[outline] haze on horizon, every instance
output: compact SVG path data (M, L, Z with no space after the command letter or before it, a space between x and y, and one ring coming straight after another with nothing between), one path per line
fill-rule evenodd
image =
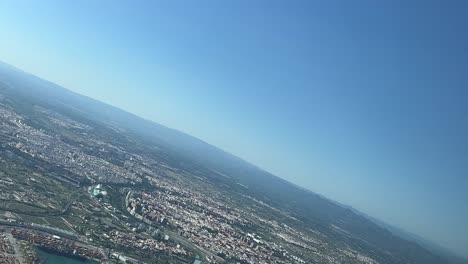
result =
M228 1L152 1L142 2L88 1L0 1L0 60L77 92L122 108L128 111L195 136L249 161L289 181L429 239L468 258L468 211L465 206L468 199L468 77L465 72L468 68L467 3L462 1L391 1L385 3L372 1Z

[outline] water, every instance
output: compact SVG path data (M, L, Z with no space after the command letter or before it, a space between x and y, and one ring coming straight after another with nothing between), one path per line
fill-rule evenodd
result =
M63 256L53 254L40 249L36 250L38 256L40 260L47 258L47 264L74 264L93 263L97 263L95 262L85 261Z
M199 256L197 255L193 263L194 264L201 264L201 261L199 260Z

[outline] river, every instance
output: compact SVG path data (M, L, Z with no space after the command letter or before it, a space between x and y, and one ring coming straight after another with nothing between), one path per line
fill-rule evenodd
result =
M47 258L47 264L79 264L88 263L95 264L96 262L85 261L77 259L64 256L56 255L52 253L39 249L36 250L38 256L41 261Z

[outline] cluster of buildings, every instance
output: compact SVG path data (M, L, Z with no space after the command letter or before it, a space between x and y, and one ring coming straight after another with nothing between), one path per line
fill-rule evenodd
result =
M11 234L17 239L27 241L46 249L63 254L77 257L81 257L85 259L97 260L101 260L106 258L104 254L98 249L94 247L86 245L79 244L71 240L62 238L58 236L24 229L12 229Z
M1 228L0 233L0 264L40 264L39 260L36 255L35 249L29 244L24 241L19 241L13 238L11 234L3 228Z
M113 231L109 233L109 237L110 241L119 245L127 248L139 250L154 255L161 254L159 253L164 252L164 254L168 254L184 256L190 256L191 254L179 245L172 243L168 243L166 238L165 240L163 237L163 241L141 236L137 235L133 233L125 233L117 231Z
M66 168L70 175L60 175L64 181L68 181L73 184L77 184L86 179L93 179L100 182L117 183L135 183L140 181L139 177L122 166L118 166L100 157L106 155L106 149L111 148L113 155L122 151L108 144L97 139L90 138L88 134L84 133L83 138L75 138L71 139L59 134L53 134L40 128L37 128L28 123L22 116L6 108L0 108L0 137L5 137L7 146L26 154L62 168ZM76 124L67 124L67 119L63 119L60 123L51 121L54 125L62 126L62 129L67 129L71 126L76 128ZM49 117L52 120L58 120L57 118Z
M252 225L239 209L233 208L224 203L220 202L216 195L212 197L195 193L190 190L174 184L167 184L161 179L153 183L158 191L150 193L146 192L131 192L126 198L127 210L138 219L177 230L182 237L224 259L250 263L286 263L282 254L274 243L264 241L260 236L244 231L243 228Z
M126 210L137 223L129 231L124 228L117 230L114 222L124 222L126 215L116 213L116 208L103 202L106 213L87 207L80 211L91 215L102 214L106 216L92 216L98 220L94 226L83 220L82 226L96 228L85 233L94 234L112 244L151 254L169 254L177 256L189 256L187 244L193 245L205 252L203 262L215 262L221 258L230 261L242 263L339 263L339 257L357 258L367 264L365 256L338 250L333 246L328 247L326 239L310 230L290 227L276 222L274 216L296 223L298 219L292 219L277 209L255 200L223 193L209 179L169 166L168 157L155 155L157 148L143 148L144 151L131 151L134 146L128 147L132 140L125 134L121 134L124 139L114 140L105 133L100 134L88 126L52 111L40 108L33 108L40 116L43 127L34 120L25 118L4 104L0 97L0 139L3 155L10 155L12 160L18 156L28 156L27 160L42 161L49 166L46 174L80 187L83 182L104 183L114 186L125 186L133 191L128 192L125 201ZM103 256L98 249L44 233L15 229L14 236L49 249L100 260ZM35 204L39 202L49 208L59 206L50 202L55 194L47 193L49 200L43 199L34 192L13 190L6 193L0 193L0 199ZM108 195L99 183L88 190L98 201ZM0 174L0 187L15 186L15 180ZM159 228L177 233L178 238L169 239L169 232L160 237ZM7 251L0 251L0 264L11 256ZM173 242L178 239L188 243L182 247ZM23 182L36 184L33 175ZM133 187L146 185L146 192ZM147 231L146 237L135 234Z
M0 233L0 264L20 264L19 260L17 259L15 255L15 251L12 245L9 240L5 234Z

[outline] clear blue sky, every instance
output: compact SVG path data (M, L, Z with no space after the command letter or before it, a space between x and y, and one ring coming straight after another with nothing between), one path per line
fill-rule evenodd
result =
M371 215L426 237L468 256L468 1L276 1L272 0L204 1L0 1L0 59L72 90L109 103L144 117L191 134L241 157L288 180L343 203L351 205Z

